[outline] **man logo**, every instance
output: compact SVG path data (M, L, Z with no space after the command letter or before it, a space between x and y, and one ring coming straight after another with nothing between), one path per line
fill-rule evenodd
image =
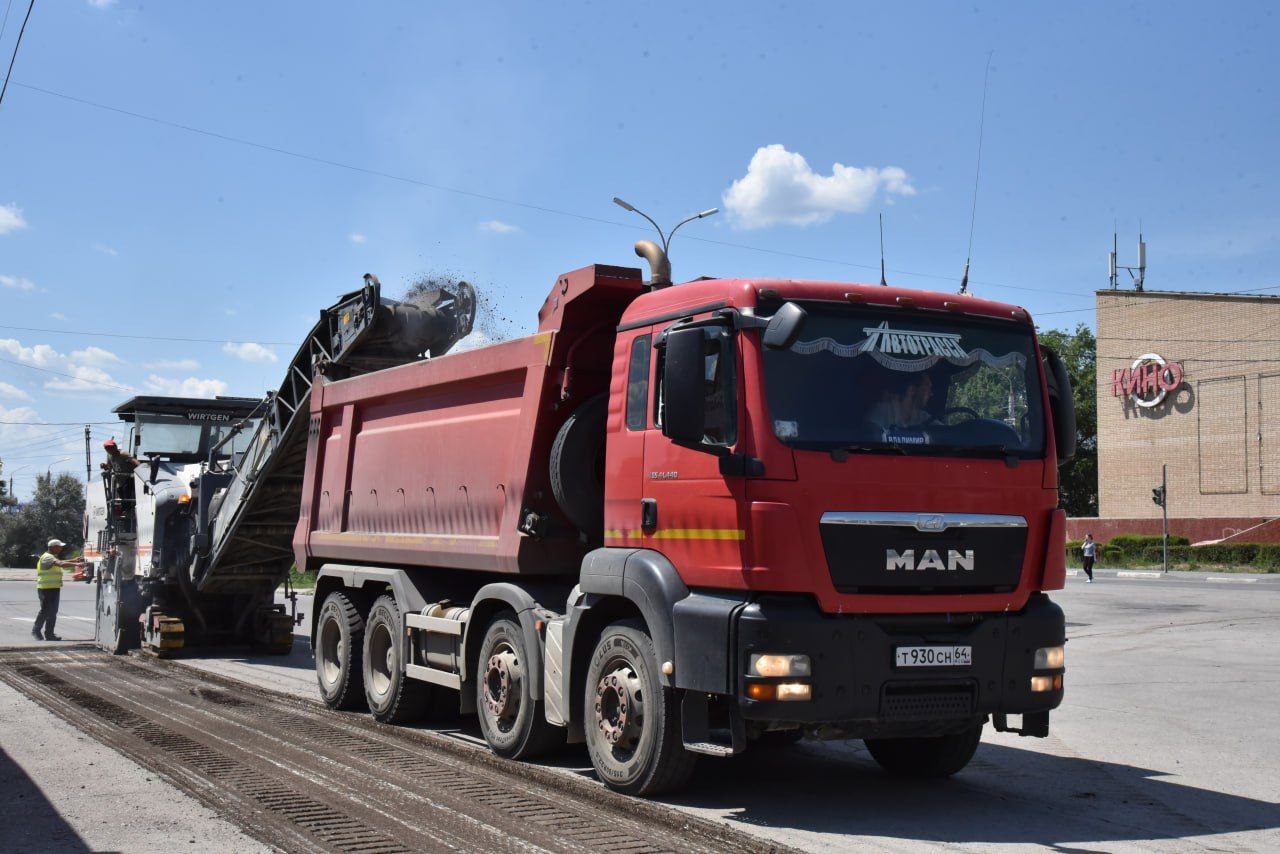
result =
M914 549L908 549L900 553L894 549L886 549L886 558L885 567L886 571L915 571L934 570L949 571L964 570L970 572L974 571L974 550L961 551L948 549L945 562L937 550L931 549L926 550L917 562Z

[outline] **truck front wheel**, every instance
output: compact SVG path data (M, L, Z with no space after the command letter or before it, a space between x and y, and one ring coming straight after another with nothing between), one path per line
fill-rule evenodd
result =
M318 684L322 699L331 709L358 709L364 701L362 689L362 651L364 632L364 620L348 594L342 591L335 591L327 596L318 615L316 631L315 660Z
M476 686L476 705L482 732L491 749L500 756L513 759L533 758L564 743L564 730L551 725L545 718L530 689L529 668L535 665L527 650L523 633L515 613L506 612L491 623L482 642L478 659Z
M601 635L589 665L584 701L585 737L592 763L599 778L609 787L625 794L652 795L679 787L687 781L695 766L695 756L683 749L677 692L659 684L655 646L645 628L632 620L609 625Z
M402 657L405 643L404 626L398 606L393 596L383 595L374 602L365 624L362 657L362 665L365 700L374 718L383 723L404 723L423 715L429 698L430 685L411 679L405 674Z
M983 726L979 725L965 731L944 736L876 739L866 739L865 743L872 756L882 768L893 776L922 779L948 777L963 769L973 757L980 741Z

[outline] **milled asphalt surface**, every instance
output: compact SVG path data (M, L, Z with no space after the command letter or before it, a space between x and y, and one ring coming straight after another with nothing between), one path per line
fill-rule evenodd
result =
M891 780L880 773L859 742L805 743L790 749L755 750L731 761L704 760L688 790L667 803L778 842L813 851L940 849L1011 850L1029 845L1071 850L1280 850L1280 626L1280 576L1242 578L1183 573L1117 576L1103 571L1091 586L1075 576L1055 597L1068 613L1067 701L1053 716L1049 739L1030 739L987 731L974 762L952 780L926 783ZM316 698L309 649L301 637L292 656L256 659L244 653L189 659L183 664L303 697ZM0 644L29 638L29 627L12 618L35 609L30 583L0 581ZM566 774L589 775L582 748L570 748L549 764ZM92 616L91 588L63 594L65 615ZM0 735L0 747L29 737L23 714ZM63 637L90 636L91 622L58 624ZM442 731L466 743L479 743L470 725ZM68 793L51 777L44 794L56 805Z

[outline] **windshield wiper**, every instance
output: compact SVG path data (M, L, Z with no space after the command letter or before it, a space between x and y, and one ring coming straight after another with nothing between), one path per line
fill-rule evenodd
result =
M850 453L893 453L904 455L908 453L905 446L898 444L851 444L831 447L827 448L833 460L840 462L846 461Z

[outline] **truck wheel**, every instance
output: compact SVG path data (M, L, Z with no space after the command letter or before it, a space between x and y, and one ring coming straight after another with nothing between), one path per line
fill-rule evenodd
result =
M476 671L476 705L482 732L491 749L500 756L513 759L528 759L546 753L565 742L564 730L547 722L540 703L531 695L528 671L534 664L534 658L528 654L522 629L514 612L503 612L489 627L481 644Z
M567 418L556 435L550 454L550 477L553 495L566 516L589 538L599 540L603 534L604 474L605 431L607 415L608 395L602 393L586 401Z
M922 779L948 777L963 769L973 757L980 741L983 726L979 725L963 732L942 736L901 738L865 739L865 743L872 756L883 769L893 776Z
M357 709L364 703L362 691L362 650L365 625L364 620L348 594L342 591L335 591L327 596L318 616L316 632L315 661L320 693L327 706L336 709Z
M392 596L384 595L375 601L366 620L362 656L364 693L367 704L375 719L384 723L403 723L423 716L429 697L430 686L423 682L411 679L405 673L402 658L404 640L404 626L398 606Z
M695 756L683 749L677 693L659 684L655 648L647 630L633 620L611 624L602 633L589 664L584 701L584 730L589 753L598 777L613 790L628 794L652 795L684 785L694 769Z

